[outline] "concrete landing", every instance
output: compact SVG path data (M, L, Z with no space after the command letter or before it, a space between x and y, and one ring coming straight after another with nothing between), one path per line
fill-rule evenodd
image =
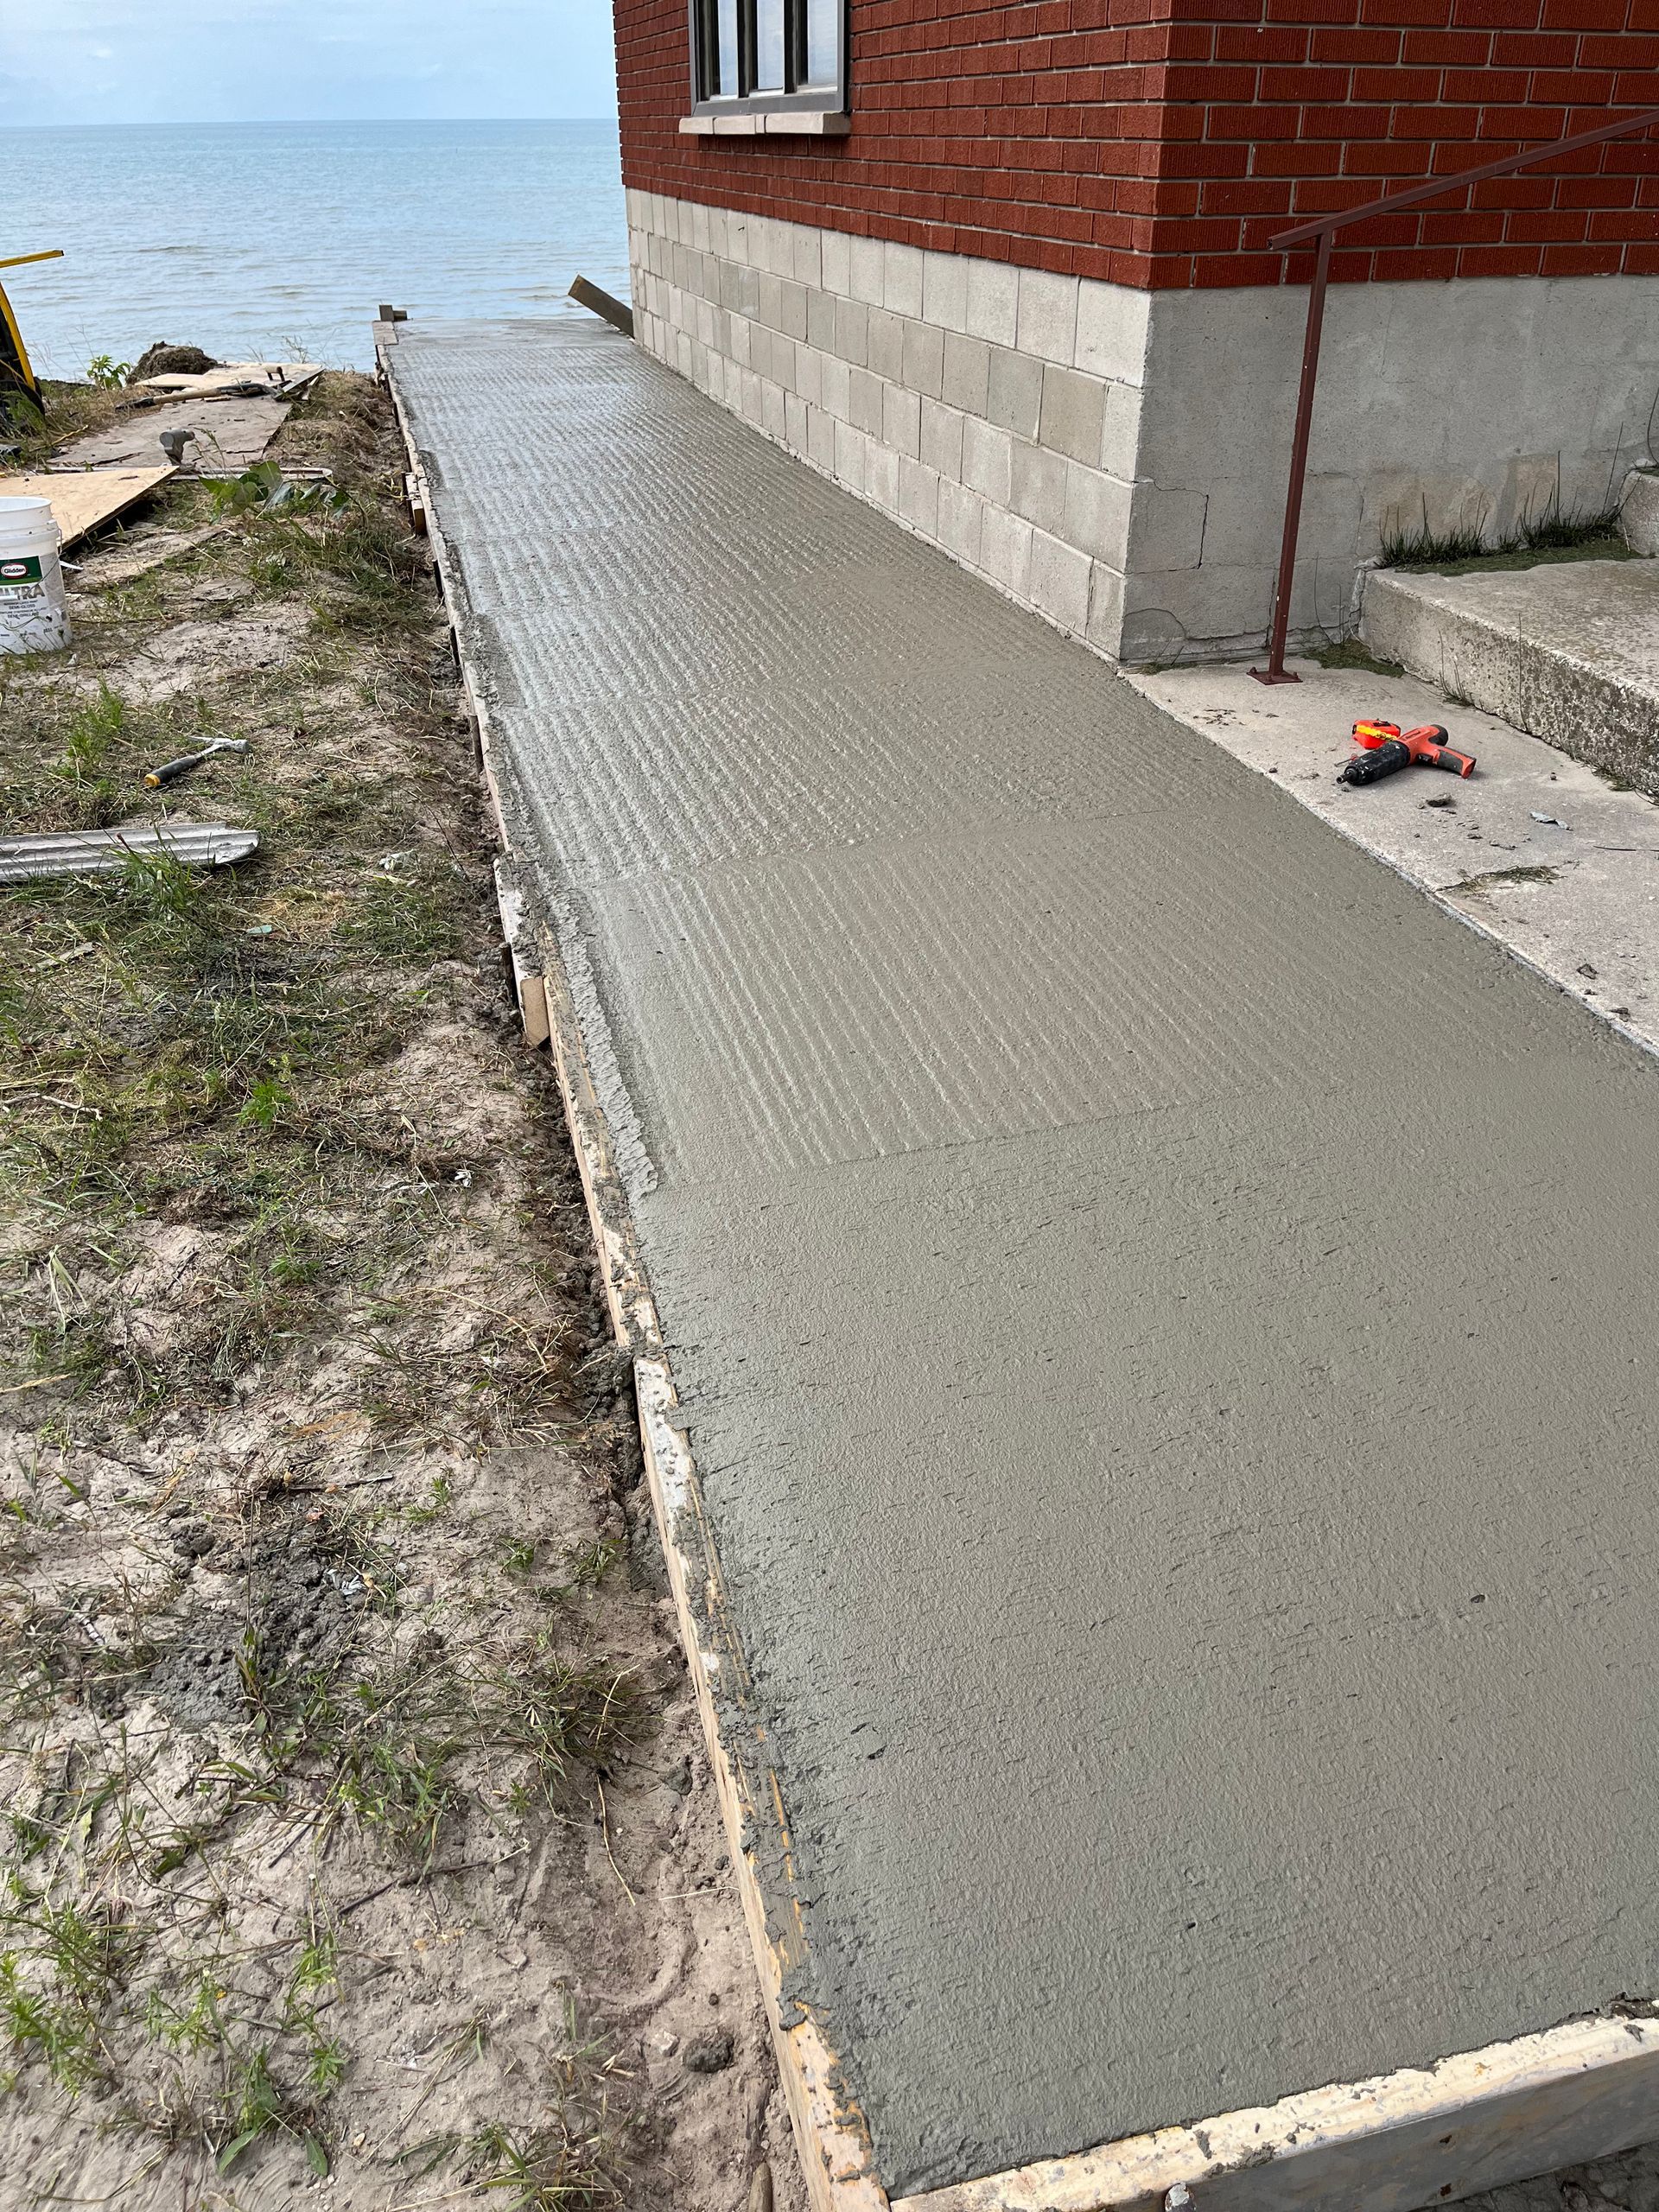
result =
M613 333L562 323L399 327L388 355L415 443L508 835L553 924L550 995L577 1139L613 1276L637 1238L678 1411L654 1355L639 1362L648 1444L683 1424L696 1467L658 1485L668 1547L722 1745L766 1782L731 1829L781 1973L780 2037L810 2022L823 2056L796 2098L815 2206L1151 2207L1179 2182L1206 2206L1409 2206L1659 2133L1649 2021L1593 2016L1659 1989L1659 1767L1643 1752L1659 1717L1659 1497L1653 1481L1659 1243L1659 1081L1648 1057L1049 629L761 440ZM1491 2125L1462 2116L1508 2082L1521 2086ZM1345 2129L1363 2156L1310 2156Z
M1361 626L1367 645L1377 657L1401 662L1409 672L1653 796L1659 796L1659 561L1548 563L1528 569L1474 572L1446 576L1390 569L1374 571L1365 580Z

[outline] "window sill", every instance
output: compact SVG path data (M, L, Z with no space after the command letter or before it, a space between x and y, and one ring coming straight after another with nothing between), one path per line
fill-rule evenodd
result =
M840 137L849 133L851 120L846 113L809 111L738 111L728 114L698 113L679 118L678 130L681 135L709 137L746 137L765 135Z

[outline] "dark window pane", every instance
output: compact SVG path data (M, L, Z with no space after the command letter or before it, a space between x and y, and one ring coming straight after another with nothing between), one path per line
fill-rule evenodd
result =
M756 35L755 85L757 90L782 90L785 86L785 0L757 0L755 26Z
M716 66L711 72L713 92L719 96L735 97L739 90L738 70L738 0L716 0L717 45Z
M805 58L806 67L803 84L815 88L836 86L840 77L840 13L838 0L804 0L806 21Z

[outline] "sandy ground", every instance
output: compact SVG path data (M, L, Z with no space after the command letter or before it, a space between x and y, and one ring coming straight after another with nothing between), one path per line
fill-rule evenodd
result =
M2 1377L0 1954L0 2202L173 2207L635 2206L709 2212L801 2199L643 1482L628 1378L609 1344L576 1178L547 1062L522 1046L505 983L475 773L431 579L397 515L389 411L364 378L335 378L294 418L278 449L334 464L346 509L223 517L196 486L90 554L74 589L74 652L2 675L10 830L172 817L255 823L262 850L230 880L180 882L162 870L10 893L3 943L5 1287L17 1357ZM217 734L250 741L163 795L143 792L140 768Z

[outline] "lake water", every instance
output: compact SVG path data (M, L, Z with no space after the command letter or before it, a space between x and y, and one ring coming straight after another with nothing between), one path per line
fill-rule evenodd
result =
M383 300L423 319L582 312L563 298L574 274L627 297L626 238L616 126L609 122L545 121L0 129L11 213L0 230L0 257L60 245L67 257L3 277L38 371L75 377L99 353L130 361L155 339L199 345L219 358L307 357L334 365L372 366L369 325Z

